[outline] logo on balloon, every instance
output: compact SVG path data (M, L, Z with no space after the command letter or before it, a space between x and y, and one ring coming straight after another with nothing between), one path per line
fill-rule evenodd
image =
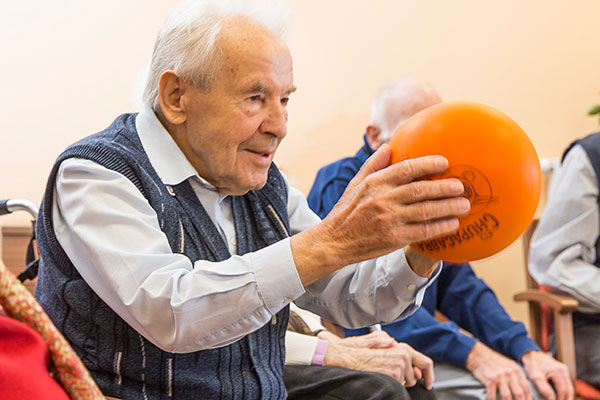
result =
M436 251L448 249L467 244L473 239L479 238L483 241L493 238L493 231L497 229L500 225L499 220L493 215L485 212L482 216L470 223L454 232L429 240L415 243L418 248L422 251Z
M464 187L464 196L470 201L471 207L471 215L476 214L484 210L493 202L498 201L497 197L493 196L492 187L489 181L483 173L475 167L467 165L456 165L451 167L441 176L444 178L455 178L460 180Z

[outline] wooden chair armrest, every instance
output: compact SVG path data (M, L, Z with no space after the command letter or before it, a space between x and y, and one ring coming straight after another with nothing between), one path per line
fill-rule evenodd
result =
M539 290L540 289L528 289L523 292L517 293L513 297L515 301L523 301L547 304L549 306L556 312L562 313L573 312L578 308L578 301L567 295L563 295L555 294Z
M345 336L344 328L337 324L326 319L322 318L322 323L325 328L332 333L341 338L344 338Z

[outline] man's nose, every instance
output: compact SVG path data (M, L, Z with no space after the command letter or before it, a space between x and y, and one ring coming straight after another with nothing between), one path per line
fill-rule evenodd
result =
M288 115L286 105L277 102L268 108L266 117L262 124L262 130L264 133L268 133L280 139L286 136L287 130L287 125Z

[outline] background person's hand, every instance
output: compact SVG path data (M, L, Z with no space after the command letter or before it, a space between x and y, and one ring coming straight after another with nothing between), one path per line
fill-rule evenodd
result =
M530 351L523 355L521 359L526 373L529 378L536 386L539 392L547 399L570 400L574 399L574 389L570 379L569 372L567 366L542 351ZM551 381L554 386L554 390L550 383Z
M532 400L531 388L519 364L500 354L478 341L470 352L466 362L466 368L485 386L488 400L496 400L498 391L502 400Z

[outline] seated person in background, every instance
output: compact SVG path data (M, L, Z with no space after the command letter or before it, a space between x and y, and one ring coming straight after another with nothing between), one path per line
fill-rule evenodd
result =
M574 397L566 366L544 353L539 348L528 336L523 324L512 320L500 304L491 289L480 279L476 277L469 264L446 264L436 282L427 289L421 308L406 320L382 326L396 341L405 342L434 360L435 382L434 387L437 397L442 399L495 398L497 392L504 398L530 398L539 391L544 397L565 399ZM325 217L338 200L350 181L370 155L381 145L389 140L391 136L404 121L417 112L441 101L433 87L411 79L390 82L377 93L372 105L371 124L367 126L364 145L354 157L344 158L320 169L308 197L309 205L321 218ZM437 309L451 320L443 324L434 318L434 313ZM366 329L346 330L347 335L358 335L368 333ZM534 384L534 391L526 380L525 373ZM459 326L471 333L473 337L459 331ZM523 364L524 374L519 363Z
M529 266L532 277L540 284L548 285L554 292L567 294L579 301L579 308L573 315L573 319L577 372L577 377L600 389L600 223L599 198L600 156L600 132L572 143L563 154L561 166L554 178L543 214L531 241L529 256Z
M404 343L398 343L385 332L375 331L366 335L348 338L340 338L324 328L319 317L292 304L290 310L290 325L286 334L286 354L284 372L284 381L290 400L301 399L336 398L348 400L377 399L386 400L401 399L423 400L436 399L431 389L433 382L433 361Z

